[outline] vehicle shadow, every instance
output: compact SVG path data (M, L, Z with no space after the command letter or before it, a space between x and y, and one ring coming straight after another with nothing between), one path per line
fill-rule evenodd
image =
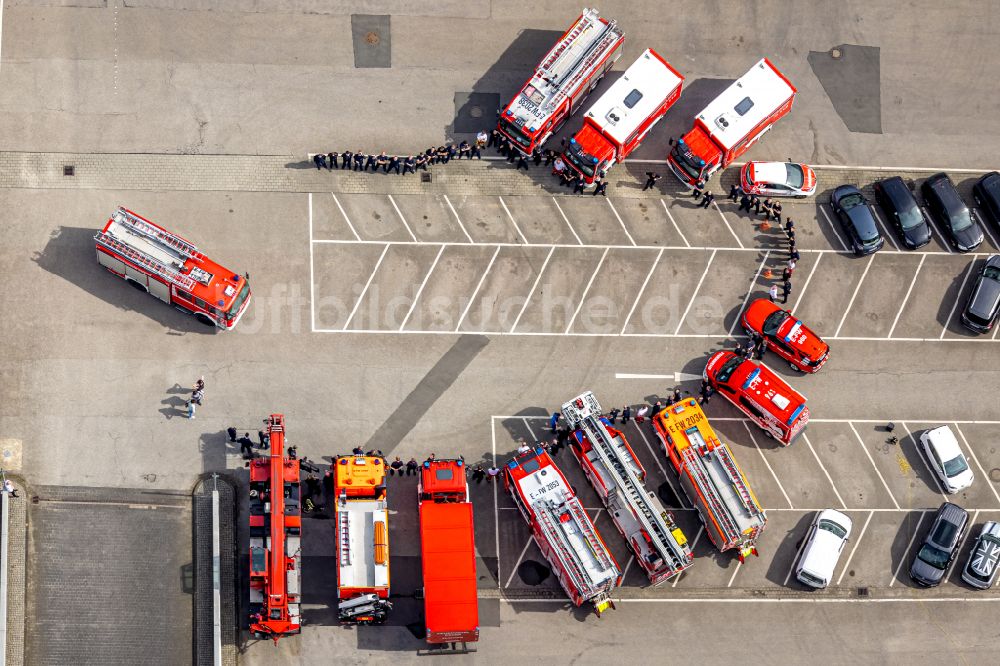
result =
M794 590L807 591L813 591L814 589L799 582L793 573L789 577L789 572L796 564L800 549L815 515L811 512L807 512L787 531L775 550L774 555L765 574L767 580L779 586ZM786 576L788 580L786 585Z
M890 571L895 572L900 570L895 582L914 589L924 589L912 580L908 574L908 566L932 522L932 512L910 511L902 521L890 547ZM912 548L908 548L912 537ZM919 527L919 532L915 534Z
M966 304L974 286L977 274L985 264L986 257L973 257L970 261L961 263L962 268L955 273L943 297L937 313L937 321L952 334L971 339L979 338L980 335L966 328L961 322L961 313Z

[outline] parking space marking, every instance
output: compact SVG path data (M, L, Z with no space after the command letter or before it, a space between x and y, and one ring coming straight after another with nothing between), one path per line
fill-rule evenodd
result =
M843 326L860 289L869 270L875 258L875 254L871 254L861 277L853 292L847 307L844 312L840 322L835 332L834 337L838 336Z
M665 203L664 199L661 198L660 201L663 208L668 218L673 225L679 236L680 236L686 247L690 248L691 246L682 232L680 228L673 217Z
M801 303L817 268L824 255L822 254L818 254L816 259L799 295L790 311L792 314Z
M441 256L446 246L442 245L430 267L419 286L414 297L412 304L399 328L402 331L416 307L420 297Z
M845 574L848 570L852 559L863 537L874 514L874 511L869 511L868 516L862 528L857 537L838 578L836 583L838 587L841 583Z
M355 229L348 216L346 212L335 193L331 193L333 199L346 223L359 243L363 241Z
M803 439L808 446L810 450L824 474L827 478L842 508L846 510L846 505L834 483L829 473L821 461L810 441L807 436L803 431L802 435Z
M626 235L634 248L637 245L629 232L622 219L609 198L605 198L605 200L611 209L613 213L619 222Z
M403 224L409 234L414 242L419 242L414 233L407 222L401 211L395 201L392 195L387 195L389 200Z
M914 444L914 448L928 472L939 492L943 501L948 501L948 498L941 485L936 473L928 462L924 454L920 441L916 438L914 438L906 422L901 421L900 423L906 431L908 436Z
M311 192L308 195L308 211L309 233L309 248L310 270L310 301L311 331L316 332L315 287L314 260L313 233L313 196ZM4 0L0 0L1 7Z
M348 318L342 330L347 331L350 325L376 274L391 245L386 244L381 254L356 301Z
M568 218L565 214L556 197L552 195L552 200L563 219L570 230L573 236L577 241L579 245L583 245L582 241L573 227Z
M783 587L787 587L793 571L794 571L802 555L803 550L800 544L795 557L787 573L782 585ZM813 512L813 518L810 522L811 526L819 512Z
M635 300L625 320L619 335L624 335L626 329L630 320L633 315L642 295L647 287L648 283L657 267L664 252L665 248L661 248L658 253L647 274L638 292Z
M906 548L902 554L899 563L894 571L892 580L889 583L889 587L893 587L898 578L902 567L909 559L908 555L917 536L920 532L920 526L927 514L927 510L920 510L920 517L915 527L912 535L908 543Z
M983 218L980 214L977 208L972 208L972 211L981 226L986 234L990 239L994 247L1000 249L1000 244L998 244L996 239L993 236L991 231Z
M514 332L521 318L528 306L544 272L554 252L555 247L553 246L549 251L535 280L531 288L527 294L525 301L514 322L510 330L510 334Z
M950 242L948 240L946 235L936 227L937 223L932 215L926 206L920 206L921 210L931 229L933 234L936 235L949 254L953 252Z
M498 589L501 589L499 580L500 562L500 549L499 526L500 522L499 518L498 495L498 478L493 478L489 481L493 487L494 526L495 536L495 552L497 559L498 585ZM496 418L491 416L491 463L493 468L496 468Z
M637 427L637 429L655 463L663 475L682 508L685 509L691 508L686 505L685 499L686 495L678 491L678 489L674 484L670 476L667 472L660 460L660 456L655 452L653 448L641 427Z
M743 563L738 560L735 568L731 577L727 585L727 588L731 587L737 575L741 568Z
M754 275L749 285L746 295L743 300L734 320L727 332L727 336L731 337L738 323L750 297L753 292L753 289L769 257L770 250L767 250Z
M721 209L718 205L713 198L712 204L721 217L727 228L737 242L741 249L746 249L742 242L736 234L725 215Z
M994 331L994 333L991 337L990 339L992 340L996 340L997 338L997 333L1000 332L1000 326L997 326Z
M894 505L897 510L901 508L891 491L884 477L876 464L875 464L872 456L865 445L863 440L852 422L847 422L862 449L870 461L878 476Z
M503 199L503 198L498 196L499 201L504 210L515 229L518 235L522 240L524 244L530 244L524 235L521 231L509 209Z
M497 246L487 266L475 288L461 316L455 329L455 333L459 331L464 320L472 306L482 286L494 263L500 251L501 247Z
M699 291L708 273L712 263L717 253L717 249L713 249L702 275L698 282L689 302L680 318L676 329L674 333L676 336L680 331L681 327L696 299Z
M827 213L823 204L818 204L817 207L820 211L838 240L844 252L849 252L850 250L846 242L841 235L835 224Z
M885 237L889 239L895 250L900 250L899 246L896 242L888 226L883 220L876 206L868 205L873 215L878 222L885 235Z
M690 550L693 553L700 539L704 532L704 525L699 523L699 529L691 543ZM682 571L677 575L676 575L672 584L671 587L675 589L680 579L685 576L686 571Z
M959 288L956 294L955 302L951 309L938 339L943 339L945 334L948 330L952 318L955 312L965 285L970 275L975 264L975 258L969 264L966 270Z
M633 553L629 558L629 559L622 573L621 578L624 581L626 578L629 570L635 558Z
M469 234L461 220L456 210L450 201L447 195L444 195L444 199L449 208L453 214L457 222L463 233L466 237L470 243L474 243L473 239Z
M892 335L900 317L906 305L927 255L922 255L910 284L901 303L889 332L886 338L892 338Z
M576 319L586 300L587 295L608 254L609 250L605 249L596 267L592 272L590 277L580 298L580 300L563 334L569 334Z
M785 498L790 510L794 510L794 506L769 462L767 460L757 442L749 426L748 421L744 419L743 424L747 431L752 443L768 469Z
M513 579L514 576L527 550L533 542L533 536L529 536L529 537L519 556L513 566L512 566L510 574L506 582L503 587L508 588Z
M958 432L976 465L980 470L983 476L984 482L989 483L989 487L1000 505L1000 495L995 486L991 481L991 477L986 472L984 468L980 463L973 449L969 443L966 437L959 427L957 423L952 423Z

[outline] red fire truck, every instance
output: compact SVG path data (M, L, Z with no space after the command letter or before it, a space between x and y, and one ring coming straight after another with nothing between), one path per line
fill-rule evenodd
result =
M714 172L727 166L743 154L779 119L790 111L797 91L790 82L767 58L763 58L715 99L696 117L693 128L682 138L677 141L667 158L672 171L687 187L692 187L700 180L707 180Z
M121 207L113 213L102 231L95 235L98 262L136 288L151 294L162 301L194 315L203 323L228 330L234 328L250 302L251 290L247 278L229 270L210 260L191 243L127 209Z
M624 160L641 143L648 133L680 96L684 78L664 59L652 49L647 49L624 73L590 108L585 115L583 127L571 138L564 156L567 163L582 176L588 185L593 184L597 174Z
M272 638L276 643L281 637L300 633L301 555L300 472L299 461L284 455L284 423L282 414L272 414L265 422L271 448L269 457L253 459L250 464L249 515L250 547L250 631L256 638Z
M338 609L338 619L344 624L381 624L386 620L392 605L388 600L390 592L388 524L388 512L384 461L380 456L337 456L334 462L334 491L336 502Z
M596 10L585 8L582 14L540 63L532 77L514 98L502 111L497 128L523 153L527 155L540 146L575 112L589 93L620 56L624 37L615 21L601 18Z
M749 554L758 555L756 545L759 536L766 526L767 517L728 446L719 440L696 400L688 399L662 410L653 417L653 425L679 478L683 490L695 508L710 540L721 551L737 548L740 562Z
M591 521L569 483L544 449L539 448L520 455L509 461L505 467L505 486L512 496L515 504L529 524L533 537L573 604L579 606L586 602L592 602L599 617L607 608L614 608L611 592L621 584L622 574L620 568Z
M762 428L768 437L772 437L787 447L804 430L809 418L809 410L806 404L806 398L792 388L771 370L762 364L758 365L751 360L741 357L730 351L719 351L709 357L703 376L715 389L755 423Z
M469 499L464 462L460 460L427 460L422 465L418 492L426 636L427 642L433 644L463 644L479 640L477 585L473 517L473 507Z

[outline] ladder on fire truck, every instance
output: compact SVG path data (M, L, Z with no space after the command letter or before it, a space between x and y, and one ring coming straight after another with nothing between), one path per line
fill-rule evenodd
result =
M191 291L197 282L191 277L183 274L177 270L146 253L139 250L110 234L105 232L99 232L95 237L95 241L109 249L114 253L125 257L134 263L143 267L152 273L186 290Z
M751 513L758 514L761 510L754 500L742 477L738 472L727 447L716 441L715 448L709 451L700 432L693 430L687 433L692 444L681 452L701 495L709 502L722 527L734 538L740 536L740 531L729 510L719 498L714 485L710 480L705 458L714 455L721 462L732 485L737 491L746 510Z
M340 560L341 566L348 566L351 562L350 539L350 514L346 511L340 511L339 516L340 546Z
M624 493L624 498L645 529L657 553L667 561L673 570L680 570L686 562L681 548L672 535L661 514L654 510L650 499L633 467L623 462L627 454L611 435L600 418L601 408L594 395L588 392L576 400L563 406L563 415L573 424L584 432L605 468L612 474L617 488L609 493L609 498L616 493Z
M601 21L596 10L585 8L580 19L559 44L540 65L537 75L558 91L544 103L547 111L558 106L581 79L585 77L591 68L620 37L615 20L609 20L606 24ZM581 54L577 48L579 41L590 37L591 30L601 30Z
M197 247L182 238L157 227L131 213L122 206L111 216L114 220L128 231L147 238L168 247L176 252L184 259L195 257L199 255Z
M566 533L559 525L559 516L562 512L555 501L542 499L533 505L539 527L545 535L547 542L561 554L561 560L567 563L567 574L571 580L574 588L579 591L592 590L593 584L580 557L571 544ZM593 525L582 509L578 499L574 497L565 502L562 506L569 512L576 525L587 541L594 556L604 569L615 568L614 564L596 533Z

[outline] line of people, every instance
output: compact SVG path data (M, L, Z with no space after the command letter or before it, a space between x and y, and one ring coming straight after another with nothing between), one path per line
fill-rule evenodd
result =
M420 153L405 156L399 155L389 155L385 150L377 154L366 154L363 150L338 152L316 153L313 157L313 162L317 169L374 172L381 170L386 174L393 172L400 175L415 173L418 168L428 172L428 165L446 164L453 159L482 159L481 151L487 144L489 137L487 132L481 131L472 143L464 140L457 145L451 144L435 148L431 147Z

